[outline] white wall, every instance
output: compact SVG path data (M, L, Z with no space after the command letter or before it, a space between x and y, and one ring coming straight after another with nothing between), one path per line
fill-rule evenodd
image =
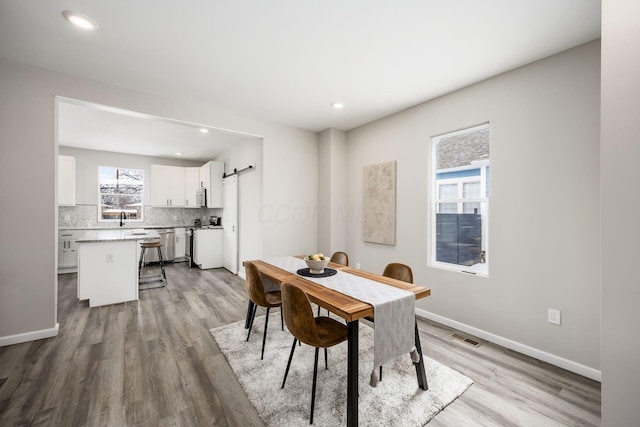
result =
M348 132L348 209L359 214L347 229L348 249L352 264L361 263L363 269L380 273L388 262L402 262L412 266L416 283L430 286L433 295L417 305L440 320L448 320L524 346L570 361L596 378L600 370L599 155L599 85L600 79L599 40L501 75ZM489 240L490 276L485 278L427 267L428 171L431 137L489 121L491 126L491 186ZM388 246L362 242L362 177L364 165L397 160L397 245ZM562 310L562 326L547 323L548 307Z
M239 210L238 236L239 250L239 274L244 278L244 268L241 263L244 261L257 259L261 257L263 243L260 218L260 212L262 207L263 175L264 166L263 161L263 142L259 139L248 139L236 144L230 149L220 155L216 160L225 161L225 173L232 173L235 169L239 170L255 163L255 167L238 174Z
M640 281L637 270L640 229L637 224L640 210L640 192L638 188L638 160L640 156L640 68L640 2L633 0L619 1L603 0L602 11L602 121L601 145L602 287L602 426L637 426L640 419L640 408L637 395L640 388L640 345L637 339L640 322Z
M342 218L346 215L342 210L346 201L346 132L336 129L330 128L321 132L318 137L318 243L317 252L331 254L336 251L344 251L346 247L346 221Z
M316 201L317 169L317 135L312 132L253 120L205 105L177 101L11 62L0 59L0 140L1 152L0 169L2 202L0 206L0 239L3 243L0 261L0 344L56 333L56 309L57 287L56 262L57 228L56 185L55 96L62 96L203 125L258 135L264 137L262 203L273 211L283 207L297 207L298 211L313 210ZM263 240L261 257L312 251L316 246L317 231L315 219L308 216L260 217Z
M59 146L59 154L67 155L75 157L76 171L76 205L98 205L98 166L124 167L144 170L144 184L143 205L150 205L151 172L150 168L151 164L199 167L204 162L195 162L182 159L170 159L93 150Z

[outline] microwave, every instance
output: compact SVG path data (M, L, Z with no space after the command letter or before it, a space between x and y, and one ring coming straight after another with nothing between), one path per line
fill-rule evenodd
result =
M202 207L206 207L207 203L206 188L201 188L197 190L196 195L196 205Z

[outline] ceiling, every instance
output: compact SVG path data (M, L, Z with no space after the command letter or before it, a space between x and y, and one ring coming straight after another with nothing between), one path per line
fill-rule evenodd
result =
M60 99L57 105L58 129L58 143L62 146L166 158L178 158L188 160L205 162L212 160L235 144L248 140L262 140L259 137L172 120L135 112L69 99ZM202 129L208 131L203 134Z
M348 130L433 98L600 37L600 0L408 0L381 2L366 0L246 0L242 1L196 0L185 2L162 0L64 0L30 1L0 0L0 57L170 98L202 103L254 118L319 132L330 127ZM66 9L81 12L96 20L100 28L93 32L79 31L64 20L61 14ZM329 105L336 100L346 105L339 111Z

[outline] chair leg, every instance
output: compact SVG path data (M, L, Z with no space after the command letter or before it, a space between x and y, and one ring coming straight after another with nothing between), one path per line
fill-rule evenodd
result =
M159 262L160 263L162 275L164 279L165 284L166 286L167 280L166 275L164 262L161 249L160 247L157 248L158 252Z
M265 319L265 327L263 335L262 349L261 354L261 360L263 360L264 352L265 345L267 332L269 315L270 308L268 307L267 307Z
M293 344L292 347L287 365L284 377L281 388L282 389L284 388L290 367L293 355L295 350L297 339L298 338L294 338Z
M319 351L319 347L316 347L315 351L314 368L313 380L312 391L311 410L310 413L310 424L313 424L313 420L315 400L316 389L317 377L317 370Z
M145 248L141 248L140 256L139 261L139 266L138 275L139 277L141 273L141 269L143 264L144 255L145 251Z
M252 313L253 313L254 303L249 299L247 308L247 312L245 322L245 329L248 329Z
M249 324L248 328L248 332L246 340L247 342L249 339L252 328L253 322L256 314L257 306L255 303L253 306L252 312L250 316Z
M280 307L281 321L281 330L284 331L284 324L283 315L283 311L282 307Z
M324 350L325 362L325 369L328 370L328 360L327 349L325 346Z
M382 381L382 366L380 366L379 369L379 380Z

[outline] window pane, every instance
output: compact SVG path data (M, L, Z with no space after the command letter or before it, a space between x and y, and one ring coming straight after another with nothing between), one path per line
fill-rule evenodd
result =
M457 213L457 203L438 203L438 213Z
M480 198L481 194L480 193L480 182L473 182L471 183L464 183L463 186L463 197L466 198Z
M478 202L467 202L463 203L463 213L470 213L479 214L480 212L480 203Z
M466 270L484 273L488 271L486 263L488 251L488 208L490 151L489 150L489 125L485 125L455 132L434 138L434 166L431 178L435 183L436 194L432 201L435 211L433 216L435 235L430 237L434 250L431 260L462 267Z
M119 220L121 214L124 213L127 219L142 220L144 170L109 167L99 167L99 175L100 210L99 215L99 220Z
M456 184L443 184L439 185L439 198L442 199L457 199L458 197L458 185Z

